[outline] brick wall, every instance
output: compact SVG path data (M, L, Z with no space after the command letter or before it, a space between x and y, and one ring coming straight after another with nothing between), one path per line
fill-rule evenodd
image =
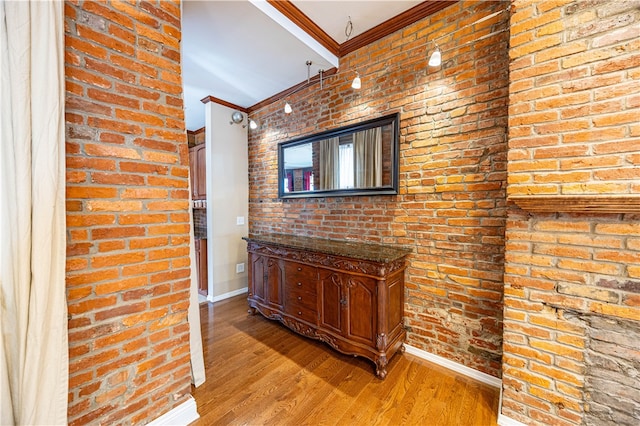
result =
M616 337L611 325L618 331L637 329L640 309L640 214L554 213L528 213L514 206L509 208L506 237L503 379L503 414L525 423L537 425L618 424L637 424L640 419L640 403L622 386L635 382L633 370L626 370L615 358L621 356L638 366L637 343ZM639 2L597 1L550 1L536 2L515 0L512 4L510 65L509 160L509 194L527 197L543 195L599 196L601 202L611 195L637 195L640 188L640 71ZM593 368L599 369L606 362L619 371L605 373L606 380L589 378ZM602 341L605 334L616 341L602 353L603 343L593 341L593 335ZM616 397L607 399L594 392L594 382L599 390Z
M640 192L640 134L638 81L640 77L640 40L638 26L640 13L637 1L625 2L600 0L580 1L515 2L511 22L509 144L509 195L550 194L628 194Z
M459 2L459 3L341 58L340 71L326 79L322 91L317 84L286 98L295 111L287 116L283 112L284 100L250 113L261 125L259 130L250 132L249 153L250 185L250 232L284 232L329 238L373 241L411 246L414 250L406 276L406 322L409 327L409 344L496 376L500 375L501 364L503 261L505 215L508 40L506 2ZM396 112L400 111L400 192L398 196L342 197L282 201L277 199L277 143L297 137ZM435 38L443 51L443 66L426 68ZM362 78L362 90L355 91L349 87L357 69Z
M67 271L70 360L69 424L136 424L148 422L183 402L190 393L190 362L187 315L190 280L188 194L188 150L184 125L180 60L180 7L178 2L160 1L138 3L120 2L67 1L65 7L67 182Z

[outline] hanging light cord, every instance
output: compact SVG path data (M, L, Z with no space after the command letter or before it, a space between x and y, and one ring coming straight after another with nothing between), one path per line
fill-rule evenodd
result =
M353 30L353 26L350 15L349 17L348 15L348 21L345 28L345 34L347 42L349 40Z

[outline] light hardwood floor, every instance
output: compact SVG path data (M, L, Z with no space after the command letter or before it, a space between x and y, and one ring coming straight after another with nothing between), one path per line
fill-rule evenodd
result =
M252 316L247 314L246 296L239 296L214 304L201 304L200 311L207 381L193 392L201 418L192 425L404 425L496 425L499 390L408 354L398 354L391 359L386 380L376 379L374 364L368 360L340 354L325 344L295 334L277 322L266 319L259 314Z

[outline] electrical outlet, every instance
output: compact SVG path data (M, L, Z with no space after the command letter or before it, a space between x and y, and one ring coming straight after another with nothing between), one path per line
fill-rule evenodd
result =
M238 216L236 221L237 225L243 225L245 224L245 220L244 216Z
M243 273L245 270L245 264L243 263L239 263L237 264L236 265L236 273Z

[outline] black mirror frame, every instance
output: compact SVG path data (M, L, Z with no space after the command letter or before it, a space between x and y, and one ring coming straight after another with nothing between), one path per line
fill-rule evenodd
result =
M399 184L399 129L400 113L394 113L389 115L326 131L280 143L278 145L278 198L283 199L309 198L343 196L388 195L397 195ZM393 157L391 163L393 170L391 171L392 181L391 186L383 186L376 188L358 188L344 189L284 192L284 149L325 139L331 137L337 137L356 132L386 125L392 125L392 142L391 153Z

